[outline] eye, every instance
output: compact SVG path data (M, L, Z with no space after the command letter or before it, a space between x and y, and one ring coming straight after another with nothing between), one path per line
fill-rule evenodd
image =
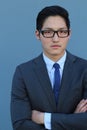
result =
M59 33L61 34L65 34L69 31L67 30L59 30Z
M44 33L47 34L52 34L54 32L51 30L44 30Z

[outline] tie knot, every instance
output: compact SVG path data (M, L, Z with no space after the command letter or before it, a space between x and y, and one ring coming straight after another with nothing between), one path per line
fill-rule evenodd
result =
M53 67L56 69L59 69L60 67L61 66L57 63L54 63Z

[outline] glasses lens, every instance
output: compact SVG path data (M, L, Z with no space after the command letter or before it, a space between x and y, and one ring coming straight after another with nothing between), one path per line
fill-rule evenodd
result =
M58 36L62 38L65 37L67 37L69 35L69 31L67 30L59 30L58 32Z
M50 30L45 30L41 31L41 32L43 36L48 38L53 37L54 31Z

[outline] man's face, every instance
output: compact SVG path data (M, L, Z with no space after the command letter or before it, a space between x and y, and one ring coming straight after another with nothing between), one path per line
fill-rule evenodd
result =
M70 31L69 34L67 37L61 38L55 33L56 34L52 37L50 38L44 37L41 33L40 34L38 30L36 30L36 37L41 41L44 54L51 59L55 61L61 58L63 55L65 51L70 35ZM50 29L51 30L55 31L60 30L67 30L67 27L65 22L63 18L59 16L52 16L48 17L45 21L43 25L42 30L47 30L49 34Z

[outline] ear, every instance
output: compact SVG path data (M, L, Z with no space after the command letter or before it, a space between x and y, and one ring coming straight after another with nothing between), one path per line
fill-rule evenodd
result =
M40 40L40 33L37 29L35 32L35 34L37 39Z

